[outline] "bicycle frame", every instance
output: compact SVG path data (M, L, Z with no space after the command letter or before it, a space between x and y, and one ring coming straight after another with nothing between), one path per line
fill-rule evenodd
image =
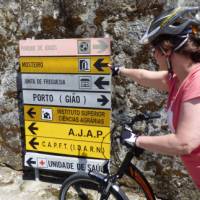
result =
M114 176L121 178L125 172L129 177L131 177L138 183L145 193L148 200L155 200L155 197L152 189L150 185L144 175L139 170L136 166L131 163L131 161L135 154L134 150L134 146L133 148L131 148L127 154L118 171Z
M144 192L145 190L146 198L149 200L155 200L155 197L152 189L149 183L142 173L131 163L130 164L126 173L131 177L140 185L143 190Z
M143 190L146 196L147 200L155 200L155 197L152 189L150 185L145 177L139 170L136 166L131 163L132 158L135 156L134 147L129 150L129 151L126 155L124 160L118 170L114 175L104 175L97 173L89 172L89 175L101 182L102 182L105 187L105 188L102 192L102 198L103 200L108 199L105 197L108 197L108 192L113 183L114 185L116 181L116 180L121 178L124 174L127 174L128 176L133 178Z
M152 188L149 183L145 177L135 165L131 163L132 158L137 155L136 151L137 147L133 146L133 147L128 146L129 150L119 168L117 172L113 175L111 175L99 176L98 173L93 173L89 172L89 176L90 175L94 178L98 179L98 181L101 181L104 186L104 188L102 192L102 200L106 200L109 194L109 189L113 186L111 185L116 183L117 179L120 179L125 174L134 179L137 183L142 189L146 196L147 200L156 200L155 196L153 192ZM148 115L142 115L142 114L135 117L133 120L126 125L130 125L129 126L133 124L137 121L147 120L152 119L159 118L160 116L159 114L155 113L156 114Z

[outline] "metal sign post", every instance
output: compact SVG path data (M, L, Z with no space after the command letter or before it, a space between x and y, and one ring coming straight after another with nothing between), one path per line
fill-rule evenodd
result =
M20 40L20 63L21 89L23 98L24 142L24 166L35 169L35 177L39 180L39 169L47 170L71 172L95 170L102 171L103 163L110 158L110 131L111 109L111 80L110 69L107 67L110 62L110 40L107 38L90 38L86 39L67 39L33 40Z

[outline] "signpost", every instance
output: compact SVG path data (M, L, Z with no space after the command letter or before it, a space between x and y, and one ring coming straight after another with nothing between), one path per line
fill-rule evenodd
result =
M85 125L97 126L104 127L104 126L109 127L110 125L110 115L111 111L103 109L105 110L98 109L95 110L79 108L73 108L61 107L49 106L29 105L24 105L24 117L25 121L37 121L37 122L41 121L46 122L61 123Z
M71 172L84 171L89 172L87 171L92 170L103 171L103 169L102 167L105 162L105 160L101 159L87 159L75 157L65 156L66 157L61 156L57 156L46 154L37 153L33 152L27 152L26 154L25 161L25 165L29 167L36 168L44 169L48 170L65 171Z
M24 144L24 166L37 169L53 170L58 171L67 171L72 172L93 170L102 171L103 163L110 158L110 138L111 92L111 82L110 69L107 67L110 62L110 40L107 38L90 38L86 39L67 39L45 40L24 40L20 41L20 58L21 86L23 99L24 121Z
M60 57L21 57L20 60L21 72L26 73L52 73L56 74L58 73L77 74L75 73L82 74L86 73L93 74L109 74L110 70L107 66L108 63L110 63L110 57L106 56L97 56L71 57L62 56Z
M20 43L20 56L68 56L89 55L87 56L96 55L105 55L109 56L110 54L110 39L108 38L91 38L87 39L58 39L36 40L30 40L32 39L25 40L21 40Z
M72 74L22 74L22 83L23 89L37 89L41 90L43 89L50 90L69 91L73 89L75 91L91 91L98 92L96 91L110 92L110 84L111 80L110 79L110 75L94 75L86 74L88 75Z
M61 91L57 91L37 90L23 90L23 94L24 104L45 105L65 106L68 107L76 107L83 108L81 107L92 108L98 108L103 109L101 108L109 109L111 105L110 98L110 93L99 93L79 92L75 92L71 91L67 92Z

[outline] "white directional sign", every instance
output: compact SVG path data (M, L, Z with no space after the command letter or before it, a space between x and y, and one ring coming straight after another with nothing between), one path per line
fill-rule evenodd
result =
M24 90L23 89L23 94L24 104L46 105L62 106L71 107L85 107L89 108L90 107L95 108L99 108L110 109L111 105L110 99L111 99L110 95L112 94L108 93L99 93L79 92L72 92L54 91Z
M87 39L58 39L36 40L21 40L20 43L20 56L65 56L90 55L110 55L111 52L110 47L110 39L108 38L89 38Z
M110 75L93 75L87 74L89 75L59 74L23 74L21 75L22 79L22 88L25 89L45 89L43 88L50 90L63 90L68 91L66 90L85 91L83 90L92 91L110 91L110 87L111 79Z
M32 167L35 168L53 170L62 171L75 172L80 171L84 171L89 172L87 171L95 170L101 172L103 172L103 165L105 164L105 160L99 159L87 159L83 158L67 157L51 155L36 153L30 152L26 152L24 161L24 165L28 167Z

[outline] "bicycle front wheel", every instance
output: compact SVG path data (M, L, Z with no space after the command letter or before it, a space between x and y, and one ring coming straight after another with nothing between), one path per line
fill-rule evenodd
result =
M72 175L64 181L60 191L60 200L103 200L102 195L102 190L104 189L101 183L96 180L88 175L87 173L77 173L73 175ZM108 200L128 200L128 199L122 191L118 188L118 190L114 190L112 186L110 188Z

